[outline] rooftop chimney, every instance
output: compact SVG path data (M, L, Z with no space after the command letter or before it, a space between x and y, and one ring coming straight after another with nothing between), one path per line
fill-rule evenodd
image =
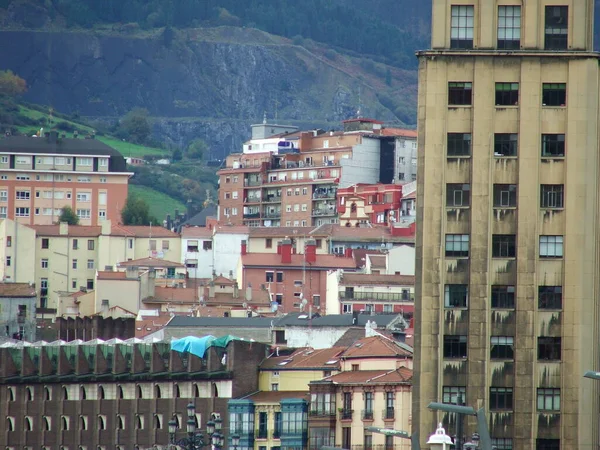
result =
M281 243L281 262L287 264L291 263L292 259L292 243L290 239L284 239Z
M311 264L317 263L316 262L316 241L312 239L305 241L305 259L306 263Z
M246 255L247 253L247 242L246 240L242 240L241 243L241 255Z
M353 256L353 252L352 248L345 248L344 252L344 256L347 257L352 258Z
M59 234L64 236L68 235L69 224L66 222L60 222L59 227Z

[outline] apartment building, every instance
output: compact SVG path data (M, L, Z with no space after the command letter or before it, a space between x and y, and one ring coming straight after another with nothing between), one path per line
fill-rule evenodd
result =
M106 219L116 221L120 220L120 212L126 201L128 180L132 173L127 172L125 160L119 152L93 138L79 139L60 136L54 130L43 137L7 136L0 140L0 218L9 218L24 224L50 225L57 221L62 207L69 206L77 214L82 225L97 225Z
M253 139L244 145L243 153L228 155L224 169L217 171L220 178L219 201L219 223L244 224L252 227L265 226L305 227L337 222L336 194L338 186L345 187L358 183L394 182L395 136L389 134L383 135L381 122L370 119L353 119L343 122L344 130L327 132L322 130L304 131L286 130L268 138ZM281 131L274 127L272 131Z
M585 0L509 2L457 1L434 0L431 49L419 53L419 133L417 211L415 338L415 384L412 428L423 443L440 420L452 436L456 431L456 418L430 412L425 406L429 401L458 402L485 409L493 442L497 448L522 450L597 449L599 444L599 384L581 377L586 369L598 370L600 331L597 318L599 282L599 200L598 117L599 83L598 54L593 52L594 1ZM464 419L464 433L468 436L476 430L473 417Z
M402 185L377 183L379 184L359 184L351 186L347 188L339 188L337 192L337 207L341 226L357 226L368 223L370 224L385 225L395 222L405 213L401 208L401 204L403 189Z

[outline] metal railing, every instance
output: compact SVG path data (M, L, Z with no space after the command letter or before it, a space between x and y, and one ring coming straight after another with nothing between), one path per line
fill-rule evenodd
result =
M370 300L375 301L379 300L386 301L409 302L414 302L415 293L390 293L368 292L356 292L350 293L343 291L339 291L339 298L342 300L362 300L366 301Z
M272 195L268 195L264 197L263 202L266 203L280 203L282 198L281 196Z
M373 410L362 410L362 419L365 420L373 420L374 416Z
M316 209L312 211L312 215L315 216L332 216L337 214L337 212L335 208L331 208L333 209Z
M264 218L280 218L281 216L281 212L279 211L275 211L277 212L264 212L262 216Z
M258 213L249 213L243 214L243 218L246 219L260 218L260 212L256 212Z
M383 414L382 416L384 420L388 420L396 418L395 417L395 412L394 407L388 407L383 410Z
M325 193L314 193L313 196L313 200L332 199L336 198L337 193L335 192L329 192Z
M263 184L263 180L244 179L244 186L259 186Z
M333 409L327 409L329 410L321 409L311 409L309 412L309 416L334 416L336 415L336 411L333 407Z
M341 409L340 412L340 419L343 420L350 420L352 419L353 411L354 410L348 409Z

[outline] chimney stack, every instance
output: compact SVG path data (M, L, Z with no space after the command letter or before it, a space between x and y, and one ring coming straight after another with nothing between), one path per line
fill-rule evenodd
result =
M305 242L305 259L306 263L311 264L317 263L316 262L316 241L312 239L310 239Z
M353 256L353 252L352 248L345 248L344 252L344 256L347 257L352 258Z
M292 243L290 239L284 239L281 243L281 262L287 264L291 263L292 259Z
M246 240L242 240L241 243L241 255L246 255L247 253L247 242Z
M60 222L59 227L59 234L62 236L66 236L68 235L69 225L67 222Z

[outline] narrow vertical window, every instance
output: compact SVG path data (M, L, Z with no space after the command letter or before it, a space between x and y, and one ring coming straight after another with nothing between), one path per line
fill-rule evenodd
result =
M498 24L497 45L498 49L520 49L521 25L521 6L498 6Z
M473 49L474 11L474 6L470 5L453 5L451 8L451 41L450 46L454 49Z

